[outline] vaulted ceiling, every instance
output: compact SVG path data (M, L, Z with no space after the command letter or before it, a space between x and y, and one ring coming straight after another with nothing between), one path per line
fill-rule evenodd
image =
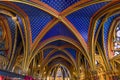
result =
M48 75L53 74L49 72L55 72L54 69L59 68L67 73L69 73L72 75L78 76L80 73L80 69L82 68L82 70L86 68L91 70L89 71L95 71L96 67L95 60L97 60L95 56L96 54L100 57L101 57L98 61L102 64L105 70L112 70L109 61L113 56L111 53L111 37L112 33L111 32L113 28L113 23L117 23L119 19L120 13L119 11L120 7L120 1L118 0L7 0L9 1L0 0L0 27L2 27L2 36L1 40L3 45L1 45L1 53L0 54L3 54L6 58L6 64L5 69L8 70L21 70L21 74L24 73L24 74L29 73L29 75L33 74L34 73L37 75L36 73L45 73L41 75ZM2 48L3 46L4 48L3 50ZM103 60L101 62L99 60ZM30 70L28 69L32 69L32 71Z

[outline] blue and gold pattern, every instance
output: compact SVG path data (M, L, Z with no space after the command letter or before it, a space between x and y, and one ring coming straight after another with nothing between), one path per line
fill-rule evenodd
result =
M21 70L21 74L32 74L37 75L41 74L40 76L44 78L48 76L54 75L60 67L63 71L63 76L70 78L74 80L81 79L98 79L99 75L100 80L104 80L104 78L107 80L111 79L111 76L118 76L120 60L119 55L114 57L112 51L113 48L112 41L114 34L115 24L118 24L120 19L119 20L120 12L119 13L120 5L120 0L24 0L13 0L7 1L1 0L0 7L0 14L6 18L6 22L9 26L6 27L6 31L10 27L10 33L6 33L8 38L10 34L11 35L12 46L8 52L13 54L10 56L6 56L11 59L8 65L6 62L7 70L11 70L16 71L18 66ZM9 12L15 16L9 16L1 9L4 9ZM4 42L0 44L0 48L4 47ZM4 55L5 52L0 51L0 55ZM10 37L7 41L7 37L6 40L10 45ZM99 64L95 64L96 60ZM17 56L14 56L14 52ZM70 74L68 77L66 74ZM114 79L118 79L117 77Z

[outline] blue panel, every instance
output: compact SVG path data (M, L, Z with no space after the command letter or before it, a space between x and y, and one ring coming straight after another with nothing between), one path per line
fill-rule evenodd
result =
M31 6L24 4L18 3L14 3L25 11L25 12L29 17L31 27L32 33L32 41L34 41L34 40L43 28L47 23L53 19L53 17L47 13L41 10Z
M77 41L78 41L74 34L62 23L60 22L54 26L50 31L48 31L41 41L45 40L51 37L61 35L66 36L72 38Z
M10 28L12 40L12 45L14 45L15 38L16 26L15 22L13 21L11 17L7 16L5 16L8 22ZM18 47L19 43L20 45L21 39L20 31L18 31L18 32L17 36L18 34L17 38L17 42L16 46Z
M76 50L75 50L71 48L67 48L64 50L66 50L70 53L71 53L72 56L75 60L76 58Z
M5 16L8 22L10 28L12 40L12 45L13 45L15 37L15 29L16 25L15 27L15 22L13 21L11 17L7 16Z
M98 30L98 28L99 28L101 23L105 16L102 16L96 23L95 35L95 37Z
M102 39L102 28L101 28L98 36L98 40L100 47L101 45L102 50L104 50L103 44L104 46Z
M67 54L61 51L58 51L56 52L50 56L50 58L55 57L53 56L59 55L59 54L64 56L68 58L69 58L68 55L65 55Z
M104 25L104 39L105 43L104 41L104 46L107 50L107 43L109 30L113 20L117 17L120 16L120 14L116 14L118 15L114 15L108 18ZM106 49L106 53L109 53L107 51Z
M47 49L43 51L44 53L44 59L53 49L54 48L50 48L48 49Z
M67 42L59 40L52 42L47 45L49 45L62 46L69 43L67 43Z
M94 4L87 7L81 9L67 16L68 20L73 24L83 37L86 42L88 41L88 31L91 17L92 17L95 12L96 12L102 7L108 3L106 2L101 2L103 3Z
M17 16L21 29L23 34L24 39L25 41L25 35L24 26L22 20L19 16Z
M22 39L20 34L20 30L18 30L17 35L18 35L17 38L17 45L16 43L17 49L20 44L21 41L22 43ZM25 37L25 36L24 35L24 37Z
M53 8L60 12L62 11L73 4L81 0L39 0L47 4Z
M96 24L96 28L95 33L96 35L96 31L97 32L100 25L102 21L103 20L99 19Z

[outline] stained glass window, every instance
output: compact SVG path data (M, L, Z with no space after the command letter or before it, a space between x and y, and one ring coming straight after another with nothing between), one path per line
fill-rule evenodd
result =
M62 73L61 68L59 68L56 75L58 77L62 77Z
M115 32L113 45L114 47L113 46L114 56L116 56L120 54L120 24L116 27Z

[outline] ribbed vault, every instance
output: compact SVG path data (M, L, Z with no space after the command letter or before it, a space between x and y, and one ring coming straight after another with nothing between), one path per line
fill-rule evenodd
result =
M62 80L66 79L81 80L86 80L88 79L93 80L97 79L98 80L111 80L118 79L120 74L120 57L119 53L120 49L115 49L114 44L119 44L120 40L115 40L119 34L115 31L119 31L120 17L120 1L118 0L90 0L51 0L12 0L8 1L0 0L0 69L11 71L17 73L31 76L37 79L40 78L45 78L49 80L61 78ZM119 52L117 56L114 55L116 51Z

